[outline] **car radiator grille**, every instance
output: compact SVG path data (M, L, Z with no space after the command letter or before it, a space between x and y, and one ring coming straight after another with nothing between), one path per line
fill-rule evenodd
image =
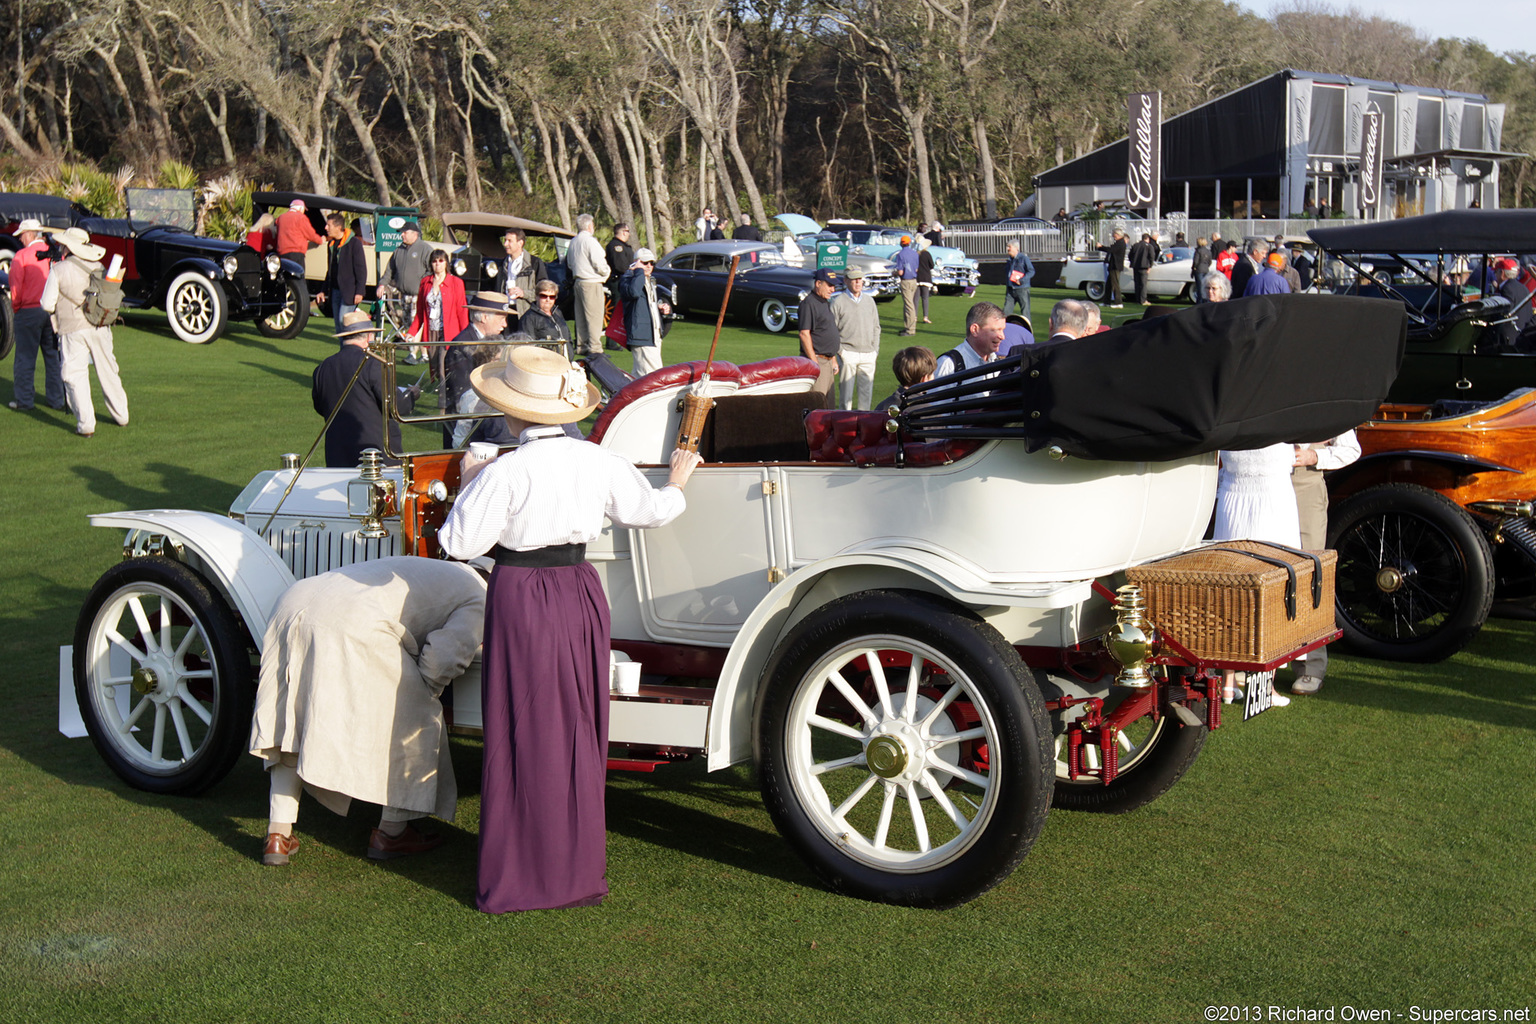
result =
M263 536L285 562L295 577L302 579L346 565L400 554L399 536L396 531L381 539L362 538L354 528L345 532L301 527L269 529Z

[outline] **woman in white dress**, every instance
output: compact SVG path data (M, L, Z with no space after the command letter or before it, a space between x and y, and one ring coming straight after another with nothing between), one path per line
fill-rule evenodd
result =
M1296 548L1300 546L1299 512L1291 480L1296 457L1296 445L1283 442L1253 450L1220 452L1217 502L1213 538L1217 541L1244 539L1269 542ZM1234 674L1229 671L1224 674L1224 699L1230 702L1238 697ZM1290 700L1277 692L1274 696L1273 706L1284 706Z

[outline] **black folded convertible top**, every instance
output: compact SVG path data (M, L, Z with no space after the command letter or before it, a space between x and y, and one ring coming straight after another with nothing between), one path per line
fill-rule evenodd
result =
M1012 437L1025 439L1031 451L1054 445L1074 456L1105 460L1167 461L1225 449L1253 449L1284 441L1319 441L1368 421L1386 395L1402 358L1407 322L1401 302L1326 295L1278 295L1206 304L1073 341L1028 347L1002 361L907 389L897 418L904 432L921 437Z
M1476 254L1536 251L1536 210L1456 210L1356 225L1310 229L1307 234L1325 250L1344 253L1426 253L1439 252Z

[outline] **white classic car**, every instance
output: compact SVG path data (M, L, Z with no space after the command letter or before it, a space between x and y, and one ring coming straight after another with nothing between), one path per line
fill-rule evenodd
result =
M1169 258L1154 265L1148 270L1147 291L1149 298L1191 300L1192 260L1188 258L1178 259ZM1106 297L1106 262L1101 258L1074 257L1066 262L1060 278L1059 287L1083 291L1088 299L1098 302ZM1120 273L1121 293L1128 299L1134 296L1134 279L1132 271L1128 268Z
M1216 496L1215 443L1250 448L1286 432L1322 436L1369 415L1395 373L1402 333L1399 304L1289 296L1197 308L1065 346L1044 346L908 391L892 414L830 410L813 362L787 357L748 366L677 364L623 386L608 401L588 439L632 459L658 483L679 429L679 396L691 388L715 397L684 515L664 529L608 529L587 550L612 602L612 645L647 674L638 695L612 697L610 765L629 768L700 756L712 771L755 759L765 802L781 832L833 889L867 899L938 908L967 901L1009 876L1028 851L1052 806L1119 813L1155 800L1186 771L1221 718L1219 666L1272 669L1296 650L1258 661L1202 661L1145 615L1122 570L1198 546ZM93 524L126 531L125 559L102 575L84 603L65 675L93 740L110 767L132 786L161 793L198 792L221 780L245 747L262 636L275 601L295 580L358 560L401 554L438 557L436 533L457 491L459 452L409 453L393 468L367 452L360 470L284 468L259 472L224 516L194 511L127 511L92 516ZM1141 393L1149 372L1120 373L1127 361L1181 369L1190 391L1157 387L1129 419L1108 382L1129 377ZM451 686L453 728L476 729L480 723L478 663ZM1352 380L1303 372L1344 331L1359 357Z

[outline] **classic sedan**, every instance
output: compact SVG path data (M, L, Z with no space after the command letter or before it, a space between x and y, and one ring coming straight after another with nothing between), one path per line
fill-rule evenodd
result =
M740 256L736 279L731 289L728 312L739 319L755 320L772 333L783 332L792 323L798 323L798 305L812 291L813 271L789 266L778 246L768 243L727 240L689 243L672 250L657 263L657 278L673 286L676 312L695 311L713 316L718 313L724 294L733 256Z
M872 225L859 221L830 221L825 229L836 233L850 242L850 255L857 256L865 255L891 259L901 248L900 240L904 236L915 237L915 230ZM967 289L974 289L979 283L979 264L960 249L941 245L932 245L928 249L934 260L933 281L939 294L958 294Z
M1188 258L1178 259L1169 258L1153 266L1148 272L1147 293L1152 298L1189 300L1192 280L1192 260ZM1104 259L1083 259L1075 258L1068 261L1062 271L1059 286L1068 289L1081 289L1089 300L1101 301L1106 295L1105 264ZM1134 280L1132 271L1127 267L1120 274L1121 291L1124 296L1134 295Z

